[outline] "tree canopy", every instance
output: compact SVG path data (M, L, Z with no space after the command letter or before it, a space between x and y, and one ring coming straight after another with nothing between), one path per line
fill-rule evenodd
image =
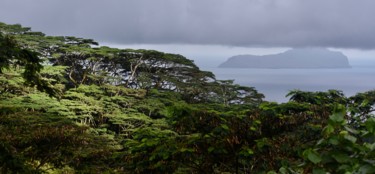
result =
M295 90L289 92L290 101L283 103L263 101L264 96L254 88L235 84L233 80L217 80L213 73L200 70L193 61L181 55L149 50L120 49L100 46L94 40L67 36L48 36L17 24L10 25L0 22L0 173L328 173L375 173L374 153L375 145L375 122L374 118L375 92L370 91L347 97L342 91L334 90L312 92Z

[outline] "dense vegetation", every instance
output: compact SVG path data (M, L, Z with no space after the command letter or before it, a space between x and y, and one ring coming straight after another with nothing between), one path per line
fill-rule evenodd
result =
M296 90L289 92L290 101L286 103L277 103L264 101L263 96L253 88L234 84L232 80L217 80L211 72L202 71L190 60L180 55L172 54L151 50L136 50L101 47L94 40L72 37L61 37L49 36L18 25L8 25L0 22L0 173L197 173L375 173L375 119L373 114L375 102L375 91L360 93L351 97L345 97L341 91L331 90L324 92L307 92Z

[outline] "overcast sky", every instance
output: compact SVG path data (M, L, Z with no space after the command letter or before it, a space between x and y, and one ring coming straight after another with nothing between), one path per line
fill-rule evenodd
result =
M0 0L0 21L11 24L19 23L25 26L30 26L35 31L41 31L50 35L70 35L87 38L91 38L108 45L116 45L120 47L138 47L158 49L162 51L176 52L190 56L202 56L203 52L211 51L211 57L218 56L212 53L216 51L223 58L231 55L257 52L259 54L276 52L291 47L326 47L350 50L362 50L374 52L375 48L375 0ZM193 54L194 51L201 54Z
M72 35L92 38L110 43L127 44L209 44L234 46L283 47L317 46L328 47L370 49L375 48L375 0L369 0L0 0L0 20L9 23L20 23L26 26L30 26L35 30L39 30L51 35Z

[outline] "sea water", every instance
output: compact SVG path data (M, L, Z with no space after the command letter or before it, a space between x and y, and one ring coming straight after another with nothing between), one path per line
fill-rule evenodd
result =
M235 83L245 86L255 87L257 90L265 95L265 100L271 101L282 102L289 101L286 96L289 91L297 89L307 91L325 91L332 89L342 90L346 96L351 96L357 94L355 93L363 92L375 89L375 68L358 66L353 66L352 68L344 69L248 69L226 68L210 68L202 69L213 72L218 80L227 80L231 79L235 80Z

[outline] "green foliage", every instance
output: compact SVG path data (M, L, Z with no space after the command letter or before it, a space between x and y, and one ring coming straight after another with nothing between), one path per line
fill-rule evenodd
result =
M57 168L61 168L68 165L77 168L81 167L82 164L76 162L76 160L86 160L96 156L100 156L108 152L111 147L107 145L109 141L99 137L94 138L86 132L87 128L78 126L63 117L32 111L19 111L8 114L2 114L0 117L0 131L0 151L2 151L0 158L0 169L1 173L15 172L24 173L37 173L44 171L48 171L50 167ZM97 149L97 144L101 144L101 149ZM84 154L90 155L85 156Z
M0 31L0 74L3 74L3 68L8 69L12 66L23 66L24 70L22 74L26 84L32 86L36 86L38 90L47 92L50 96L57 96L58 91L51 87L51 85L46 81L42 79L39 73L43 67L40 63L41 61L38 56L38 53L19 47L16 41L10 36L2 34L1 29Z
M163 130L156 127L149 127L137 130L132 139L127 140L124 145L127 150L124 155L124 160L127 168L135 173L171 173L177 169L178 165L176 165L178 159L175 158L175 154L178 149L176 140L176 133L172 131L168 130Z
M0 22L0 173L268 173L374 173L375 125L374 115L375 97L374 90L347 97L340 91L313 92L294 90L289 93L290 101L285 103L266 102L262 100L264 96L251 87L246 87L234 84L232 80L217 80L211 72L202 71L190 60L180 55L165 53L153 50L137 50L100 47L91 39L61 36L48 36L17 24L12 26ZM57 94L57 90L59 95L55 98L48 96Z
M303 152L303 155L306 160L305 171L317 171L325 173L327 172L332 173L375 173L375 164L373 160L375 157L375 134L374 130L375 126L375 117L371 117L364 122L360 124L362 126L359 129L352 126L345 117L345 108L341 106L335 113L330 116L328 124L323 130L322 133L323 138L319 140L313 149L308 149Z

